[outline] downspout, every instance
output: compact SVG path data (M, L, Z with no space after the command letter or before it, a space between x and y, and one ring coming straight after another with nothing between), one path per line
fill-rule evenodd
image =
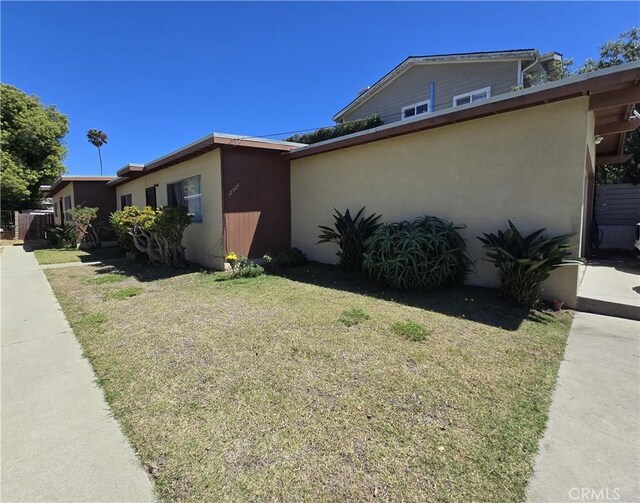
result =
M435 110L435 82L431 80L430 85L430 111L432 114Z
M525 68L521 71L520 80L520 82L524 89L524 76L526 72L537 64L538 64L540 55L536 50L536 54L534 62L530 65Z

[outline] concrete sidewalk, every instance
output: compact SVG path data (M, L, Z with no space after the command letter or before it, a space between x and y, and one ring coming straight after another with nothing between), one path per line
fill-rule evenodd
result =
M144 502L155 501L150 482L105 402L102 392L95 383L95 376L66 320L36 259L20 247L5 247L0 250L1 307L1 425L1 502L52 501L77 502Z
M564 359L560 367L557 387L553 395L547 430L541 442L534 475L530 481L527 493L527 501L534 503L603 501L640 502L640 322L577 312L570 333Z

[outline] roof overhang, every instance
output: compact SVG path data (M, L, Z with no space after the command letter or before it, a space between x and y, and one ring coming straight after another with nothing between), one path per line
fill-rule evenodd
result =
M113 177L107 176L89 176L85 177L79 176L60 176L50 185L44 185L40 186L40 191L51 197L71 183L78 182L105 182L105 184L114 178Z
M504 51L463 53L422 56L409 56L393 69L333 116L332 120L336 121L371 98L385 87L411 68L417 65L460 63L504 62L513 61L555 59L562 59L559 53L552 52L541 55L537 49L519 49Z
M114 186L165 168L181 163L219 148L246 148L263 149L281 152L288 152L305 144L260 138L220 133L212 133L198 140L143 165L137 164L130 164L119 170L116 178L111 179L107 186Z
M550 83L496 96L480 102L438 112L423 117L419 116L399 122L329 140L293 150L285 155L288 159L295 159L399 136L507 112L583 96L589 96L589 108L594 111L597 131L610 126L610 124L628 120L635 103L640 103L640 62L633 62ZM624 131L606 133L603 140L596 146L596 157L621 155L624 142ZM624 127L636 127L636 121Z

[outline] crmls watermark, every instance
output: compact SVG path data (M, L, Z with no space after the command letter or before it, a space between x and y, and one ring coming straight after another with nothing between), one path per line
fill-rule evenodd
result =
M590 488L586 487L580 488L575 487L569 490L569 497L571 501L590 502L599 502L620 501L621 497L619 488L610 488L606 487L596 488Z

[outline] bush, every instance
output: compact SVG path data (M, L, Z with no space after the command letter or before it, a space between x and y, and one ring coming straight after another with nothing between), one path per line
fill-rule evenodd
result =
M182 242L184 230L191 222L191 217L185 207L165 207L154 209L148 206L142 209L135 206L130 206L111 214L110 219L114 231L121 241L127 236L131 237L131 242L137 250L147 255L153 264L163 264L169 266L182 266L186 264L185 252Z
M330 127L319 129L310 133L293 135L285 140L287 141L301 143L311 144L369 129L383 125L383 122L378 113L365 118L340 124Z
M232 269L231 276L233 278L251 278L261 276L264 272L264 268L243 256L238 257L236 253L232 252L225 256L225 261L230 264ZM264 258L268 262L271 260L269 256L265 254Z
M91 248L99 247L101 243L100 239L92 223L97 217L98 207L89 207L77 206L67 211L71 217L77 232L77 241L90 247Z
M270 263L271 268L275 271L286 268L301 266L307 264L308 260L305 254L299 249L294 247L277 254L273 257Z
M318 226L323 231L319 236L318 244L325 243L336 243L339 247L337 254L339 258L339 265L346 269L360 269L362 264L364 248L367 242L380 226L378 222L382 215L373 214L366 218L361 217L366 207L362 207L353 219L348 208L344 215L334 208L334 224L335 230L327 226Z
M375 280L383 283L387 286L400 290L425 290L447 285L462 284L471 266L471 262L466 253L466 243L458 232L462 228L432 216L423 216L411 222L406 221L381 225L365 249L363 267Z
M509 228L505 231L498 231L497 235L484 233L482 237L478 237L485 248L491 251L487 253L489 263L491 261L498 269L498 275L501 285L501 294L508 299L521 306L530 307L538 303L542 293L542 284L549 276L552 270L560 266L581 264L582 260L576 257L572 257L569 249L574 248L566 243L572 234L559 235L554 237L550 237L544 233L545 229L540 229L523 238L513 223L509 220Z
M75 247L77 234L75 226L66 224L58 226L51 226L47 228L47 238L52 247L59 248L66 248Z

